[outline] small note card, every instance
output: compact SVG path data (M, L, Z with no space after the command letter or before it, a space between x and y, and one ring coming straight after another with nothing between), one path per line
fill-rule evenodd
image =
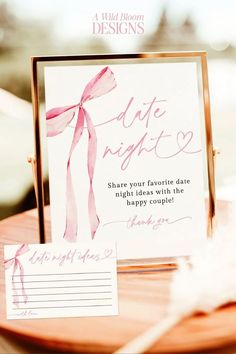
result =
M110 245L95 242L91 243L69 244L61 243L8 245L4 247L4 258L6 291L7 319L13 319L51 318L60 317L103 316L118 315L117 277L116 258L116 249L115 245Z

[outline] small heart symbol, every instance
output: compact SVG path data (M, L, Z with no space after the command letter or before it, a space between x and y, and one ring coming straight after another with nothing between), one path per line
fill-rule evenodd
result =
M180 149L183 150L184 150L187 145L189 144L193 137L193 132L191 131L189 131L185 133L183 131L179 131L177 135L177 143Z
M105 249L104 252L104 257L107 258L108 258L112 255L113 251L112 249Z

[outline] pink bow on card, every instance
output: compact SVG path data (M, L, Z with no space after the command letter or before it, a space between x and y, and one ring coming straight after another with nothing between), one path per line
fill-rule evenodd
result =
M92 239L93 239L99 225L99 219L97 214L93 189L93 178L96 159L97 144L97 140L95 128L91 119L83 104L88 101L106 94L115 88L116 84L113 72L111 71L109 67L105 67L87 84L84 90L79 103L75 105L53 108L46 113L47 125L47 136L50 137L57 135L63 132L75 116L77 113L78 116L70 149L67 165L66 192L66 225L64 235L65 239L72 242L76 241L78 225L77 216L77 209L72 180L70 164L71 156L83 133L84 129L84 121L86 120L88 135L88 143L87 162L88 174L90 183L88 199L88 210L90 225Z
M19 269L19 275L22 291L23 298L25 303L26 303L28 298L25 291L24 284L24 269L22 265L18 259L19 256L29 251L29 249L28 245L24 244L23 244L16 252L14 257L7 260L4 260L4 265L5 269L9 269L13 264L12 284L13 292L13 301L18 307L18 297L16 284L17 282L15 281L16 273L17 269Z

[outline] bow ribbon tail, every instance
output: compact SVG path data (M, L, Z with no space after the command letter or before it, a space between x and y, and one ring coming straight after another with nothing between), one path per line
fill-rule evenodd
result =
M19 269L20 275L20 279L23 299L26 305L28 298L28 297L26 294L24 286L24 271L23 267L20 262L16 257L15 259L13 271L12 278L13 297L13 302L18 308L19 306L19 298L15 281L15 274L17 270L18 267Z
M22 292L23 299L25 304L27 303L28 297L25 290L24 285L24 270L22 265L19 260L16 260L18 264L18 266L20 273L20 277Z
M29 248L27 244L24 244L20 246L20 247L16 252L15 256L13 258L6 260L4 260L4 265L5 269L6 269L10 268L13 264L12 284L13 296L13 302L18 308L19 306L18 296L17 289L15 279L15 274L17 270L17 268L19 268L20 274L20 278L22 290L22 293L25 304L26 303L28 298L25 291L24 284L24 270L22 265L18 259L17 257L29 251Z
M78 117L75 128L72 143L70 149L69 156L67 164L66 190L66 225L64 235L65 239L70 242L75 242L77 237L78 220L77 219L77 208L72 179L71 172L71 168L70 163L73 152L81 137L83 133L84 125L84 110L82 106L79 107Z
M96 161L97 147L97 140L96 131L91 119L89 115L85 109L84 112L85 118L86 120L89 137L88 144L88 148L87 165L90 184L89 186L88 205L88 213L89 215L91 234L93 240L94 237L100 222L97 214L94 194L93 187L93 182L94 170Z
M12 278L12 282L13 296L13 303L18 307L19 307L19 303L18 305L19 300L16 286L15 279L15 273L16 273L19 262L15 256L14 263Z

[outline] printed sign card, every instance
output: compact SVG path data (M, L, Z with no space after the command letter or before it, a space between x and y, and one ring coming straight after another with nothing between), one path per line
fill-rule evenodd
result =
M206 157L203 109L200 103L199 90L198 64L193 60L188 62L125 63L95 64L47 66L44 67L44 76L46 108L47 145L49 169L52 241L80 241L117 242L118 259L138 259L187 255L191 254L198 245L206 239L207 222L204 198L204 172Z
M95 243L91 244L70 244L66 245L62 243L46 244L17 245L5 246L4 251L7 315L7 319L23 319L69 317L94 316L103 316L118 315L117 285L116 252L115 246L110 244L106 245Z

